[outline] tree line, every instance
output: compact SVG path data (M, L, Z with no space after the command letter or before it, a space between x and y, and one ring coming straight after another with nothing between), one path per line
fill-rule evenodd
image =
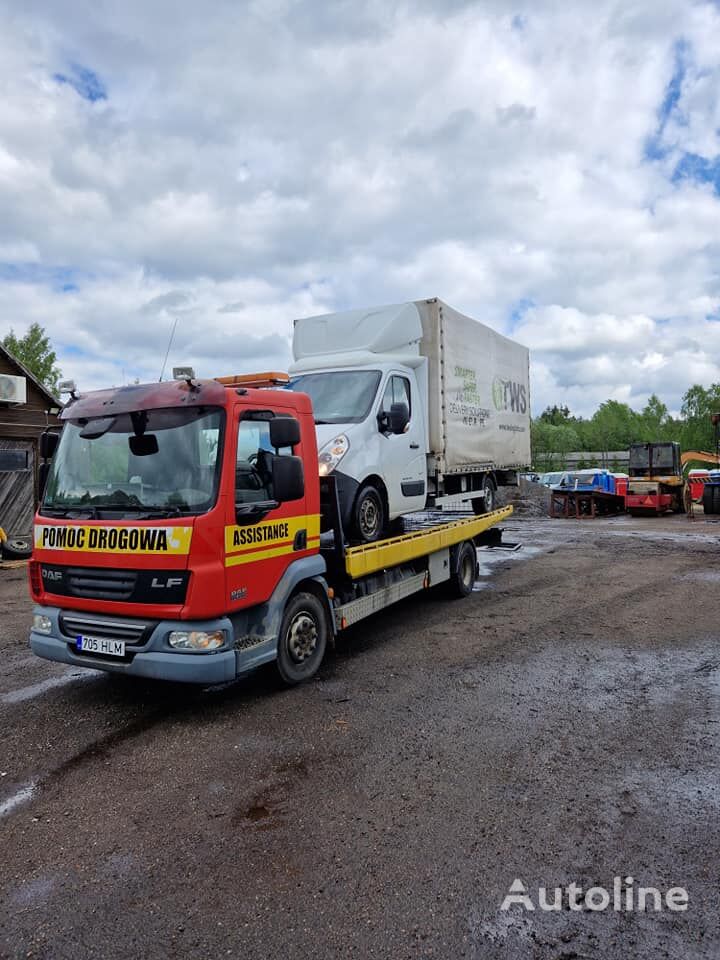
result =
M710 415L720 412L720 382L707 387L697 384L690 387L683 396L680 418L671 417L666 405L653 393L641 411L634 410L627 404L612 400L602 403L589 419L573 415L567 406L549 406L531 424L533 466L538 470L563 469L567 455L571 452L584 452L593 453L626 450L632 442L679 441L682 450L694 450L715 451L715 434ZM593 457L588 457L585 466L590 467L598 465Z

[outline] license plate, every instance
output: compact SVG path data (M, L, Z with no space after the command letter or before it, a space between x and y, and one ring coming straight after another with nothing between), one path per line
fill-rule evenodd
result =
M104 655L123 657L125 654L125 642L123 641L90 637L79 635L76 639L76 647L79 651Z

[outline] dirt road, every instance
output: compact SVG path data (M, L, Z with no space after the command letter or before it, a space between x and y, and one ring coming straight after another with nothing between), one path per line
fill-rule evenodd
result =
M343 958L598 958L714 958L719 956L720 840L720 524L701 519L617 520L588 521L512 520L505 538L523 541L523 551L491 560L470 599L450 603L429 597L406 602L348 632L314 683L279 692L266 674L212 691L120 681L95 673L82 674L32 658L25 642L30 607L21 570L0 574L0 622L2 742L0 746L0 955L4 958ZM690 900L686 912L499 909L513 881L520 878L537 906L539 886L612 887L615 876L657 888L684 887Z

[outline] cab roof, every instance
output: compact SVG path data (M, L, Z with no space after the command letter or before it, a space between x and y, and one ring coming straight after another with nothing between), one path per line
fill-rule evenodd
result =
M159 409L175 407L226 406L229 400L243 399L249 406L258 408L271 407L276 403L286 408L293 408L299 413L312 413L310 398L305 394L287 390L264 389L221 384L217 380L195 379L190 382L183 380L122 386L79 394L66 405L61 414L61 420L89 419L123 414L145 409Z

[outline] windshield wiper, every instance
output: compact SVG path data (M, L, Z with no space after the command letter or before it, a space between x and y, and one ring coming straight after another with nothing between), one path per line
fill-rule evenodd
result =
M87 518L98 519L98 508L93 505L77 505L79 506L58 507L42 506L41 511L42 515L54 517L67 517L71 519L83 519Z

